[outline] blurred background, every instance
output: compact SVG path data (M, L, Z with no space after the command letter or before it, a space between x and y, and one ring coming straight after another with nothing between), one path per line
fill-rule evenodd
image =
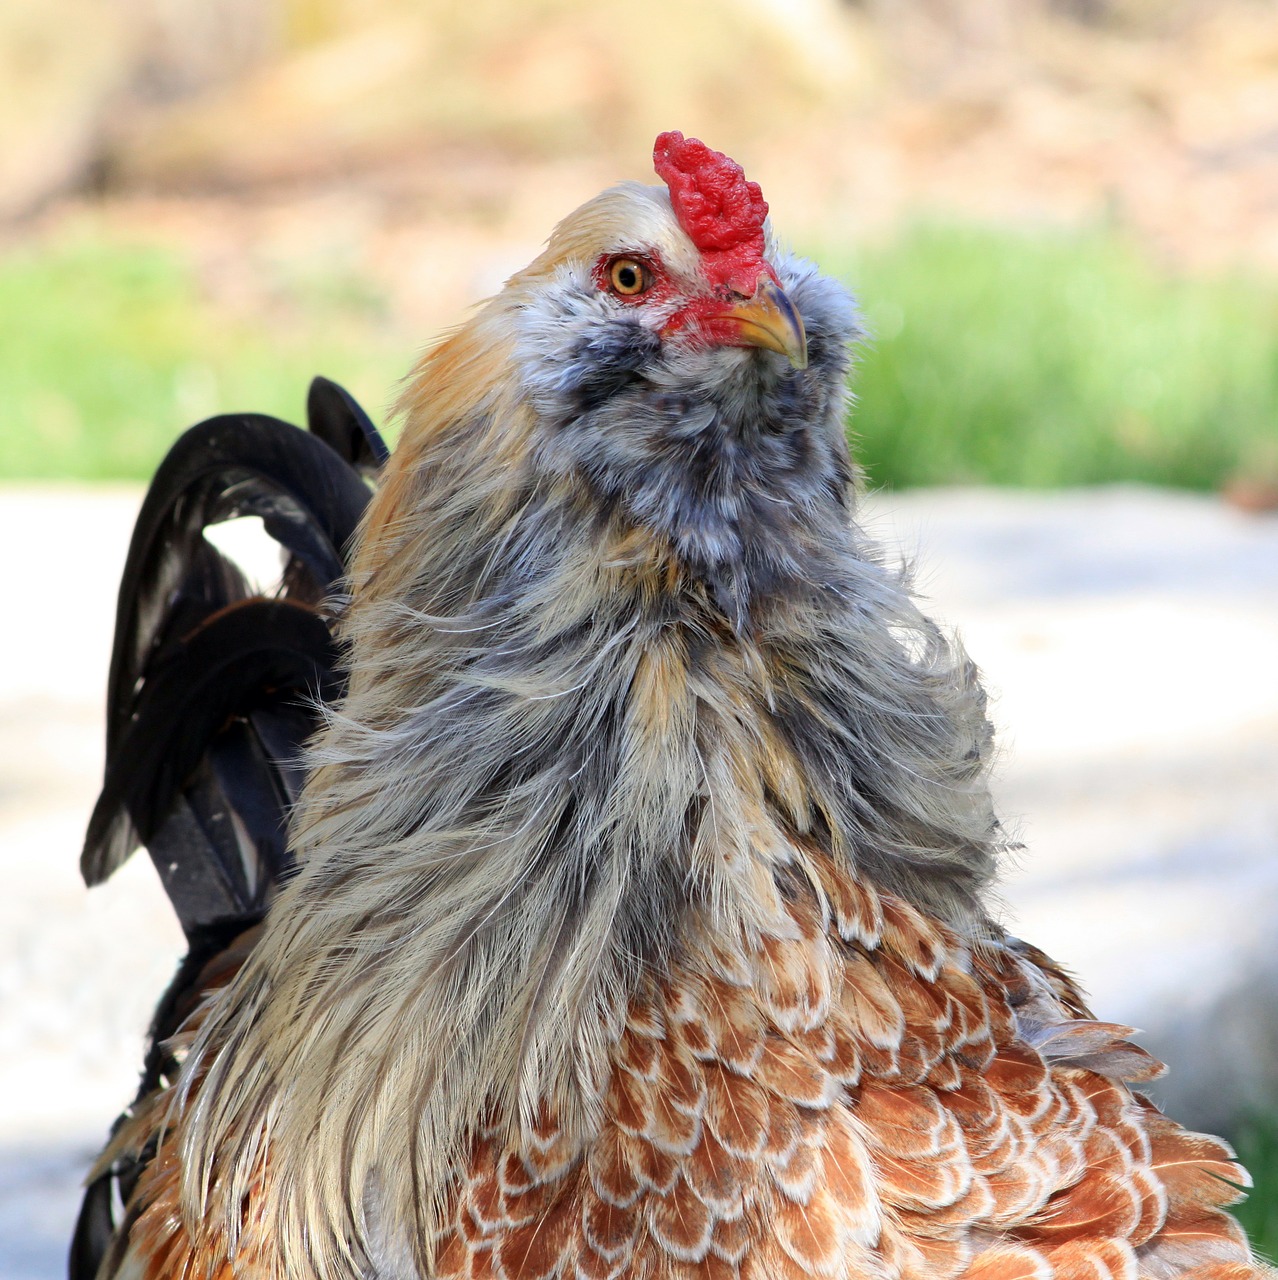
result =
M182 943L144 858L92 896L79 887L74 860L100 771L101 705L115 585L143 482L182 427L218 411L251 408L298 420L312 373L343 381L381 421L417 351L535 254L557 218L617 178L651 179L652 137L676 127L734 155L762 185L783 238L856 289L868 326L850 428L873 491L866 517L904 557L916 559L929 608L961 629L991 686L1004 747L999 800L1026 843L1004 896L1008 923L1076 967L1103 1015L1135 1022L1175 1070L1158 1095L1186 1121L1231 1130L1261 1182L1244 1213L1272 1253L1278 1238L1278 528L1278 11L1269 0L346 0L8 0L0 8L0 511L11 610L0 671L0 872L17 891L0 897L0 1273L13 1278L57 1275L84 1161L131 1088L142 1027Z
M178 424L228 406L297 411L299 382L320 365L379 407L422 343L530 258L560 216L618 177L650 178L654 133L675 126L739 157L764 184L778 228L860 289L875 342L863 357L856 431L874 484L986 482L1040 485L1136 480L1278 497L1276 304L1268 273L1278 269L1278 25L1272 3L1225 0L654 0L358 0L7 0L0 14L0 396L0 476L145 477Z

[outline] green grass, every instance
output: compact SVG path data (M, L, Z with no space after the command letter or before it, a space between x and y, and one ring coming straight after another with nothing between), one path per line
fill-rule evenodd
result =
M1262 1116L1253 1116L1240 1126L1236 1138L1239 1157L1252 1175L1255 1184L1247 1199L1237 1210L1237 1216L1247 1230L1256 1249L1272 1262L1278 1262L1278 1112Z
M1165 273L1115 234L1024 233L943 225L916 225L889 244L857 255L823 254L822 261L854 283L874 339L864 353L856 383L858 402L850 424L873 483L897 486L960 482L1047 486L1129 480L1195 488L1212 487L1239 469L1278 469L1278 282L1181 278Z
M1278 476L1278 282L1178 277L1158 268L1114 233L1035 233L920 223L882 246L816 253L826 267L848 278L860 293L874 338L861 355L852 425L859 454L877 485L967 482L1043 486L1128 480L1208 489L1240 470ZM396 330L374 285L326 265L273 283L268 311L232 311L209 300L190 264L171 251L71 235L0 257L0 478L144 478L181 428L212 412L251 408L298 419L309 377L319 371L346 383L377 415L423 335Z
M283 282L269 315L237 315L208 301L191 266L169 251L79 238L42 250L13 253L0 263L0 478L142 479L149 476L176 434L193 422L217 412L253 409L299 421L310 376L319 371L347 384L377 416L394 380L406 371L412 352L401 336L387 332L377 296L359 283L332 274Z

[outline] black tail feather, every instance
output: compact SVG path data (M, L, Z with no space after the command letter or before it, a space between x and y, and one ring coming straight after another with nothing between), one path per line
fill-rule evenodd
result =
M318 705L339 693L338 654L324 605L345 576L346 552L370 494L367 479L387 453L381 437L355 401L335 383L316 378L308 401L314 435L262 414L216 416L190 429L177 441L159 469L139 513L121 584L108 691L105 782L88 828L80 866L89 885L106 879L142 842L147 845L188 935L216 920L247 918L260 911L286 867L286 817L302 780L297 758L317 722ZM204 536L209 527L240 516L256 516L281 549L284 566L277 598L255 597L239 568Z
M307 414L309 430L327 443L347 461L365 473L376 473L389 457L389 451L380 434L364 410L342 386L322 376L316 376L310 385L307 402Z
M337 650L324 618L307 605L251 597L225 607L185 635L158 647L135 699L134 711L108 762L103 789L87 829L86 849L105 848L124 814L137 839L149 847L185 929L261 909L268 884L284 870L285 817L296 790L296 778L275 776L293 767L315 723L316 705L338 694ZM264 742L257 726L268 725Z

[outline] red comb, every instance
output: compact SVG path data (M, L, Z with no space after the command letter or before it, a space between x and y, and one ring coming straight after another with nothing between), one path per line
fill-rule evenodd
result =
M760 274L773 274L764 260L764 220L769 209L756 182L747 181L740 165L722 153L676 131L660 133L654 146L654 168L669 187L671 202L678 221L705 259L704 271L711 281L752 297Z

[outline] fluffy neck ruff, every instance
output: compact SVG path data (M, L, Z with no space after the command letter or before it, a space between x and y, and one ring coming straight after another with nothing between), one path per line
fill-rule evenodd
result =
M520 358L505 314L492 307L426 359L408 400L406 437L369 517L344 630L350 647L351 689L313 750L314 772L295 823L300 872L282 891L251 963L208 1021L187 1079L208 1072L188 1121L186 1203L193 1219L239 1231L238 1206L269 1158L271 1195L255 1247L276 1250L286 1273L356 1276L369 1268L380 1220L407 1225L416 1266L426 1275L440 1207L471 1135L482 1125L527 1133L544 1104L582 1144L591 1134L619 1020L629 994L696 927L739 947L775 916L780 868L804 870L804 848L816 844L848 868L960 925L977 920L997 835L982 777L987 729L975 676L872 554L849 519L848 473L835 380L787 389L744 351L719 368L716 397L682 414L683 443L654 483L626 479L686 391L677 367L641 380L619 377L610 396L568 379L552 387L501 378ZM790 467L786 501L769 494L753 448ZM456 386L488 387L481 404L448 399ZM784 415L789 403L808 425L802 442ZM722 461L696 474L685 450ZM630 450L607 433L630 422Z

